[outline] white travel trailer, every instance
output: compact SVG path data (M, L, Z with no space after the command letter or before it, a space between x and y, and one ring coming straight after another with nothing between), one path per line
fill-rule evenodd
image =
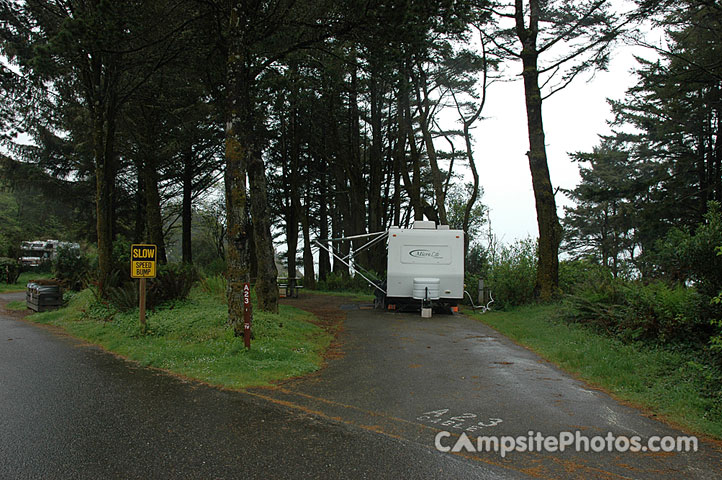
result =
M448 225L437 225L432 221L416 221L410 229L392 227L387 231L334 239L316 240L316 245L326 250L338 260L351 268L376 288L376 306L391 309L440 307L453 311L464 295L464 231L450 229ZM379 243L387 239L387 277L385 283L377 279L354 261L354 256L361 251ZM329 248L329 243L363 239L372 239L343 258L333 248Z
M58 247L68 247L80 251L80 245L76 243L64 242L56 240L45 240L43 241L22 241L20 248L21 255L19 259L24 266L37 267L45 262L49 262L57 258Z
M390 306L409 304L419 306L422 302L454 308L464 298L464 232L460 230L452 230L446 225L437 226L432 221L416 221L411 229L403 229L393 226L388 233L388 245L386 295L385 303Z

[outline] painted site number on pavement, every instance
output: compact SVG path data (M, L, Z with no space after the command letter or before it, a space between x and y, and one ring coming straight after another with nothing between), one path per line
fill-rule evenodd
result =
M131 247L131 278L156 278L157 246L152 244L133 244Z

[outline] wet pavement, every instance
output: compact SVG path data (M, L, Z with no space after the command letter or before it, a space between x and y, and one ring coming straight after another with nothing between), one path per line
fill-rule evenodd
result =
M322 415L364 429L424 446L433 446L438 432L448 431L451 436L442 438L442 446L453 446L463 432L475 443L478 436L529 436L530 432L556 436L565 431L591 438L612 432L615 436L640 437L643 447L651 437L689 435L641 414L639 410L622 405L602 392L592 389L480 323L462 315L435 315L430 319L422 319L419 315L349 309L340 340L344 353L329 360L327 368L306 378L288 381L274 388L254 389L250 392L264 399ZM722 478L722 452L719 442L700 441L698 451L683 453L648 452L630 453L564 451L551 453L511 452L503 459L499 454L462 451L455 455L478 465L499 467L511 474L534 478Z
M717 445L702 441L698 453L564 453L513 452L502 458L496 453L440 453L433 447L438 432L449 431L442 443L450 447L464 431L472 440L478 435L528 435L529 430L553 436L563 431L577 431L589 436L611 433L630 436L683 435L680 431L649 418L574 379L480 323L460 315L422 319L416 314L394 314L357 308L343 310L347 317L323 369L307 377L286 381L276 387L237 392L219 390L140 367L53 330L17 320L0 309L0 478L550 478L721 478L722 453Z
M394 478L517 478L502 469L482 467L453 456L440 454L428 446L370 431L327 416L239 392L225 391L182 380L157 371L142 368L48 328L18 320L15 313L3 312L0 306L0 479L145 478ZM0 295L0 302L23 299L23 295Z

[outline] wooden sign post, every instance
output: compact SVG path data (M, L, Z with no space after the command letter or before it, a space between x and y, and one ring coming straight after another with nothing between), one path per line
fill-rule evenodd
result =
M141 332L146 333L146 278L155 278L156 272L157 246L152 244L133 244L131 247L131 278L139 278L139 316Z
M244 324L244 343L246 349L250 349L251 331L252 307L250 296L250 283L243 283L243 302Z

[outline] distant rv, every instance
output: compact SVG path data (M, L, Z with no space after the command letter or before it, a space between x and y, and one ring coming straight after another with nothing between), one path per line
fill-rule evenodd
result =
M26 241L22 242L20 247L21 253L19 260L24 266L35 267L55 259L57 255L58 248L62 246L80 250L80 245L76 243L66 242L55 240L45 240L43 241Z

